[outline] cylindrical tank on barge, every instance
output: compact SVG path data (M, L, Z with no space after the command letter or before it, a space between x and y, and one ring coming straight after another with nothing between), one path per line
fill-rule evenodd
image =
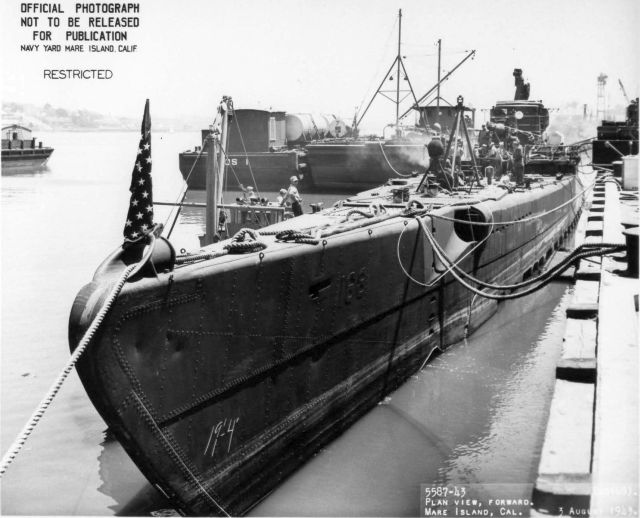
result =
M288 113L286 116L286 135L288 143L305 142L318 138L318 132L312 115L308 113Z
M311 114L315 126L314 130L315 129L317 133L317 138L326 138L329 134L329 125L330 121L327 116L322 114L316 113Z

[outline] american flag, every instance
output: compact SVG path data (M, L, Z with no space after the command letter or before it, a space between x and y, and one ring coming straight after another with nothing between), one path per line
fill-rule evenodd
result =
M149 100L146 101L141 129L141 136L135 164L132 173L132 179L130 189L131 195L129 208L123 233L126 241L131 242L138 241L146 236L154 227L153 216L152 184L151 171L152 162L151 155L151 124L149 112Z

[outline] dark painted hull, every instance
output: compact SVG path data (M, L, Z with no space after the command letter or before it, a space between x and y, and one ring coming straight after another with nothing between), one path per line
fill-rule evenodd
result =
M443 349L473 331L496 311L497 302L475 296L443 272L415 218L397 216L341 231L339 224L318 246L278 242L271 236L263 236L268 246L261 254L234 255L177 267L172 271L128 282L78 366L79 375L94 405L145 476L172 499L176 507L190 514L241 514L247 511L301 464L416 371L437 347ZM579 214L579 199L557 211L547 212L576 196L577 183L573 177L524 192L506 195L503 191L474 205L498 221L527 220L515 225L496 225L486 242L459 264L479 278L502 284L517 282L543 263L567 236ZM113 259L98 270L93 282L83 288L75 301L70 320L70 341L73 347L97 312L122 267ZM436 215L461 217L467 208L444 206L423 217L449 255L460 258L470 248L464 230ZM324 224L321 213L288 220L287 225ZM409 280L407 274L424 283L433 283L428 288Z
M423 172L428 165L428 156L424 142L412 143L395 143L379 141L353 141L355 142L313 143L306 146L311 183L315 189L342 189L355 192L373 188L384 183L390 178L408 177L414 172Z
M10 150L2 149L2 170L5 171L35 169L45 166L48 160L53 152L53 148L38 148L34 149L24 149L26 150L16 149Z
M289 180L292 175L298 175L298 155L294 150L284 152L250 153L246 155L237 155L229 154L227 162L227 180L231 188L236 188L238 181L245 186L252 185L262 191L278 190L289 186ZM198 159L199 153L194 151L179 153L179 167L182 175L190 189L206 190L206 165L207 153L203 152Z
M639 149L638 140L631 139L619 140L608 139L596 140L592 141L592 162L597 165L604 166L611 166L616 161L622 160L619 153L607 145L609 144L613 146L619 151L625 155L637 155Z

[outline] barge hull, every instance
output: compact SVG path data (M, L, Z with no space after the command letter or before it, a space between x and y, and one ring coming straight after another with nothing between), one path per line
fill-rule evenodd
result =
M306 146L307 155L312 187L319 190L326 189L343 189L355 192L373 188L383 184L390 178L409 177L415 172L424 170L428 163L428 157L424 143L414 144L391 144L380 141L357 143L313 143Z
M288 186L290 177L298 174L298 156L296 152L275 152L273 153L251 153L240 155L229 154L227 161L228 174L227 181L232 188L236 188L238 181L245 186L251 185L265 191L277 191ZM188 151L179 154L179 168L183 177L191 189L206 190L206 165L207 153L203 152L198 158L199 152Z
M25 169L37 169L45 166L53 151L53 149L46 149L38 152L17 150L3 150L1 162L3 171L7 171Z

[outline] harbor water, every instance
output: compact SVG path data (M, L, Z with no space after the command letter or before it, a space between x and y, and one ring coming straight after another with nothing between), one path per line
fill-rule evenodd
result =
M251 512L256 516L420 516L421 511L420 485L482 487L481 491L497 498L529 498L540 454L564 328L563 309L568 299L567 284L553 284L532 296L501 304L498 313L471 337L431 360L424 368L284 482ZM6 452L68 359L67 320L73 299L81 286L89 282L98 264L120 243L129 200L128 188L139 136L135 133L56 133L37 135L56 150L45 170L2 175L1 450ZM7 515L156 515L170 513L171 506L144 478L116 441L107 434L106 426L89 401L77 375L73 372L1 482L1 513ZM178 168L178 153L193 146L200 136L195 132L152 135L154 200L176 202L183 184ZM204 229L202 209L184 209L171 239L178 248L195 248ZM305 206L322 200L327 207L343 195L302 194ZM156 221L171 222L169 207L156 207ZM186 200L203 201L203 193L192 193Z

